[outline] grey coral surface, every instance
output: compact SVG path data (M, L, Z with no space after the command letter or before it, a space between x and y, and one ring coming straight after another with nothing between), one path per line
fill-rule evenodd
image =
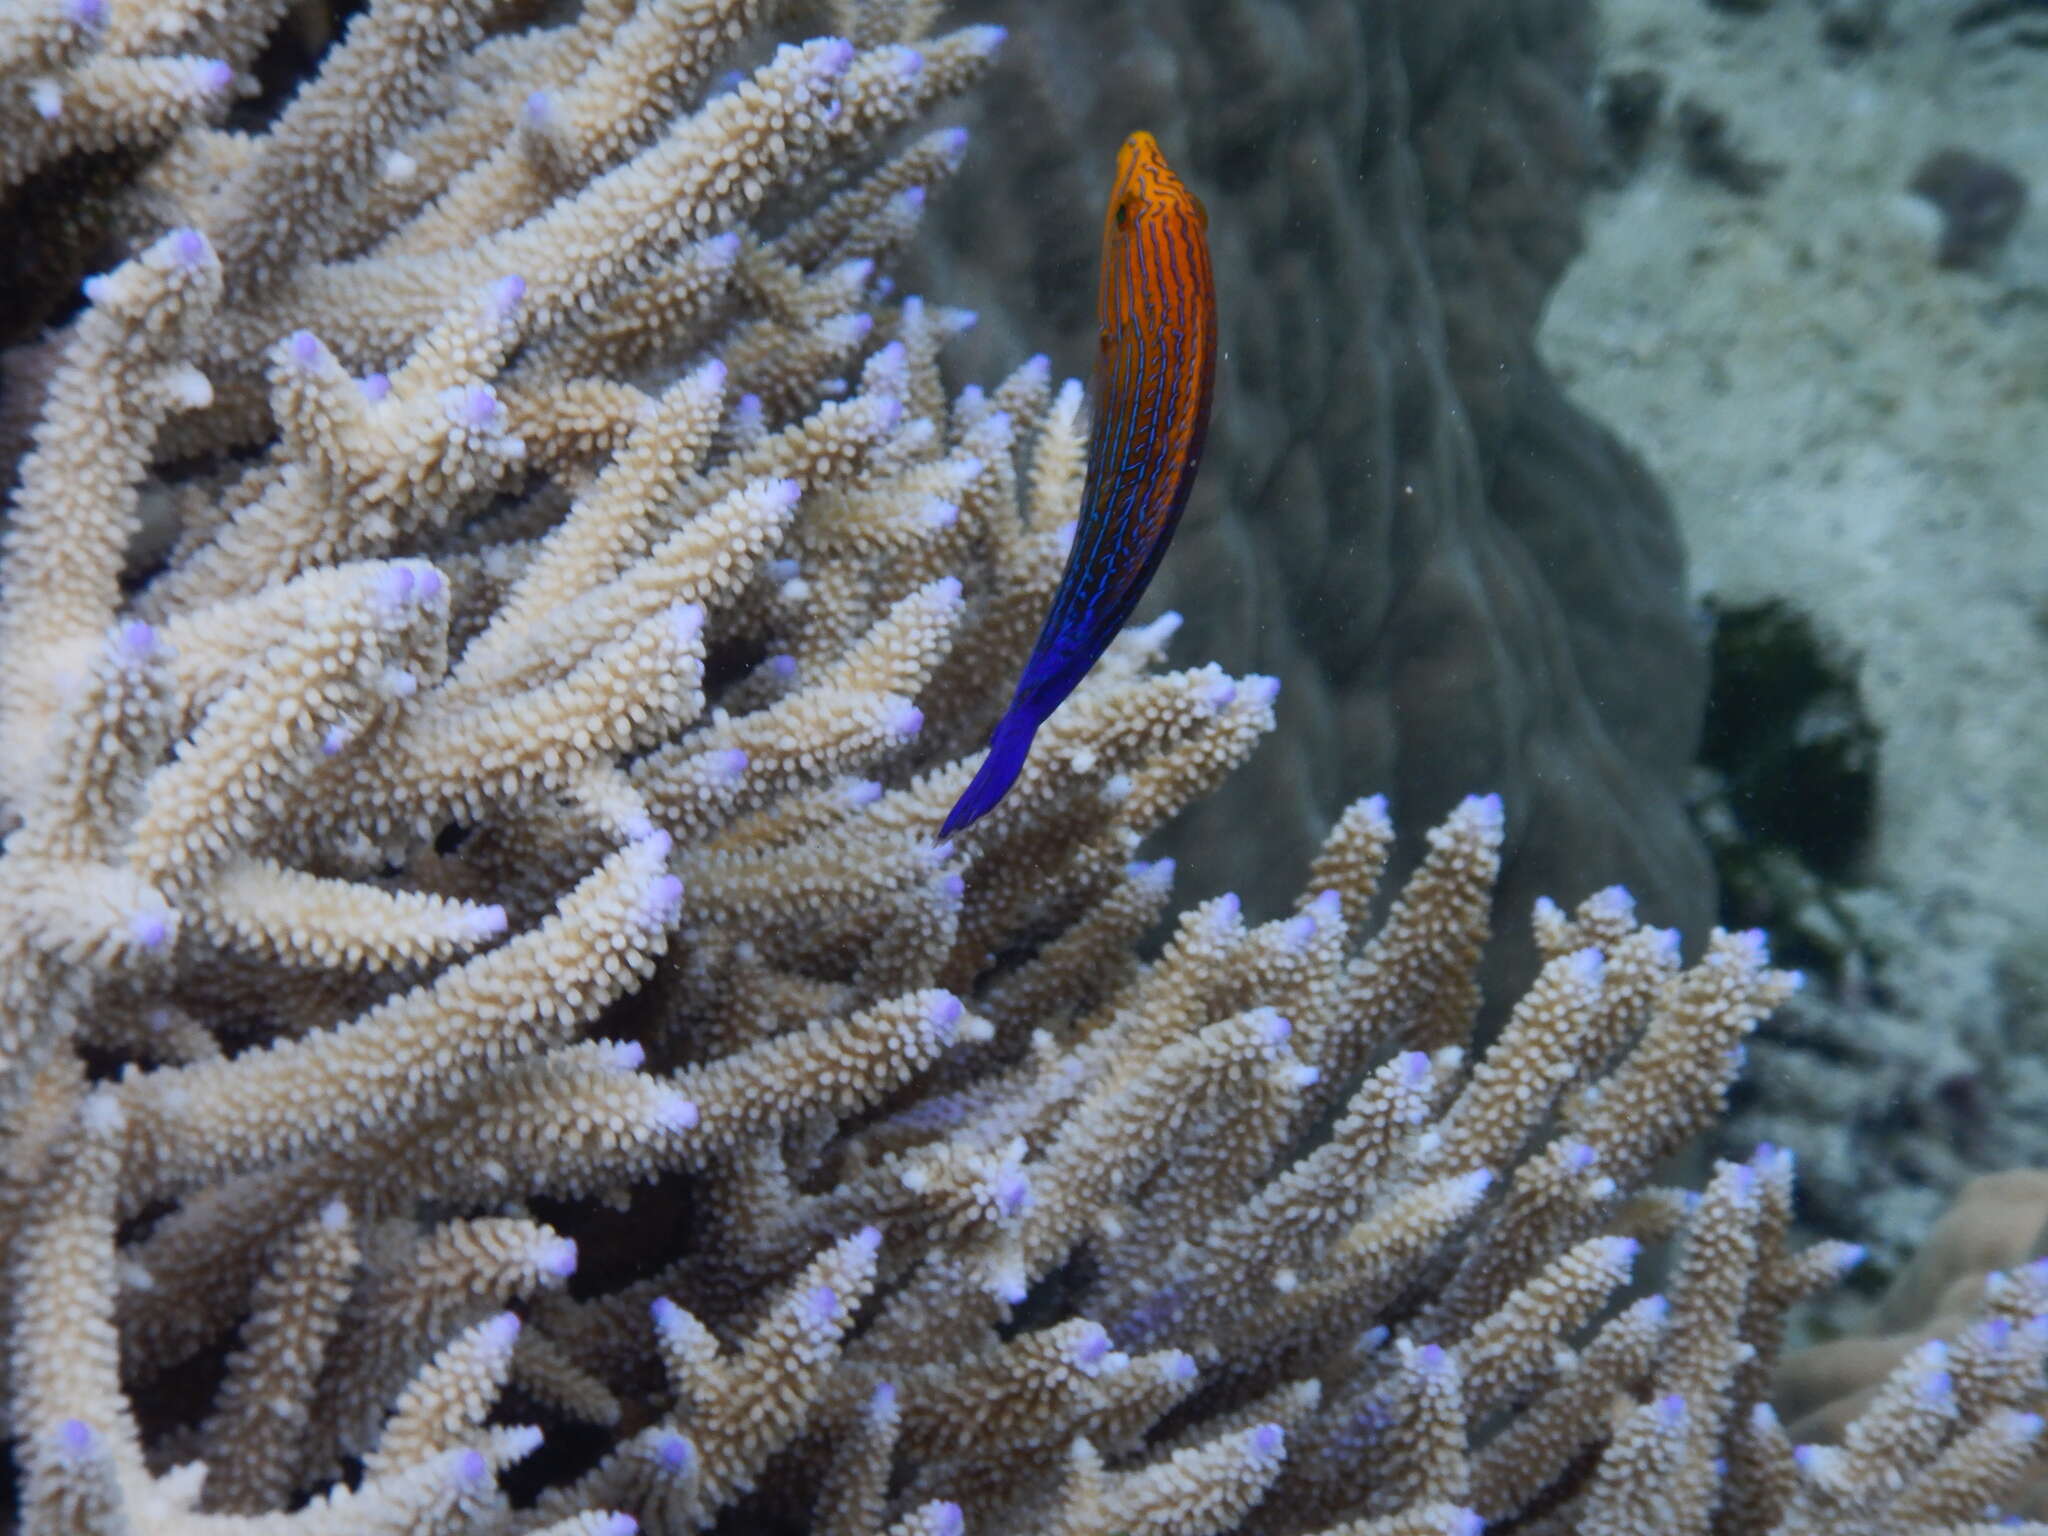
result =
M1698 933L1711 906L1711 875L1682 803L1705 686L1703 656L1684 604L1683 551L1665 499L1634 453L1568 397L1531 345L1544 301L1575 251L1592 156L1586 111L1593 10L1581 1L1413 0L1398 4L1240 0L1172 6L1086 2L980 9L1012 26L1011 63L979 107L990 197L943 211L950 251L933 286L983 311L974 344L992 360L1050 340L1057 368L1084 373L1092 360L1095 242L1114 144L1135 127L1155 132L1210 209L1224 345L1210 447L1190 515L1154 590L1186 616L1194 650L1281 676L1280 738L1184 824L1175 845L1200 889L1230 886L1268 907L1354 785L1385 786L1404 826L1403 865L1420 852L1414 834L1465 793L1500 788L1512 810L1502 912L1624 880L1652 917Z
M1880 744L1876 822L1860 888L1840 903L1865 953L1838 985L1812 987L1758 1049L1751 1099L1728 1133L1734 1145L1769 1137L1799 1150L1808 1219L1874 1245L1877 1275L1908 1256L1953 1191L1974 1173L2048 1162L2048 945L2039 850L2048 819L2048 366L2048 228L2037 199L2048 178L2048 54L2039 49L2039 10L1900 2L1866 51L1831 47L1809 7L1784 4L1751 18L1663 0L1610 0L1603 12L1602 69L1657 69L1670 88L1724 113L1743 152L1784 169L1768 193L1748 199L1688 175L1669 129L1651 140L1634 176L1594 202L1587 249L1562 283L1541 333L1541 349L1575 391L1643 453L1674 499L1700 594L1733 606L1777 599L1804 611L1855 668ZM1940 214L1908 189L1928 153L1956 143L1999 160L2036 188L2036 207L1980 270L1942 267Z

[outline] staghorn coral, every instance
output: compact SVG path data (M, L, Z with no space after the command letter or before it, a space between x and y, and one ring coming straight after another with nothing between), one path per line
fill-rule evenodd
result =
M494 12L378 0L267 133L183 132L130 191L139 245L25 370L43 385L0 564L0 1095L5 1399L27 1531L609 1533L783 1524L839 1535L1477 1532L1967 1533L2032 1462L2047 1334L2015 1327L1954 1369L1903 1364L1833 1451L1796 1453L1763 1401L1787 1307L1835 1278L1841 1248L1789 1252L1790 1160L1721 1164L1697 1201L1648 1181L1718 1110L1750 1029L1792 987L1753 935L1715 934L1694 966L1617 891L1534 915L1541 972L1482 1055L1470 1048L1505 828L1497 799L1460 804L1374 929L1369 920L1395 837L1383 804L1359 801L1331 829L1291 915L1253 926L1229 897L1184 911L1153 961L1136 942L1167 911L1172 868L1133 853L1247 756L1272 724L1271 680L1157 667L1172 624L1130 631L1052 722L1013 793L957 844L930 845L1058 575L1086 437L1081 390L1029 362L991 390L945 391L937 355L962 315L887 293L880 271L964 146L917 124L981 70L998 38L984 28L931 37L924 4L835 4L832 36L770 47L780 14L745 0L603 4L522 28ZM1628 1294L1644 1245L1676 1244L1666 1296ZM159 560L130 565L153 518L171 535Z

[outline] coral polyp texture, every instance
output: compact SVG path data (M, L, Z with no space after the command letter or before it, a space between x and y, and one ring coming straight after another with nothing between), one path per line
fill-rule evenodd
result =
M1719 1166L1698 1198L1653 1184L1654 1168L1716 1116L1748 1031L1791 987L1754 935L1715 934L1694 966L1617 891L1534 913L1541 972L1482 1056L1470 1047L1505 818L1491 797L1461 804L1374 923L1393 826L1371 799L1334 825L1290 916L1252 926L1228 897L1181 912L1154 958L1141 941L1170 911L1171 865L1135 859L1145 838L1246 759L1273 721L1271 680L1161 667L1171 623L1131 630L1052 721L1013 793L957 843L931 843L1017 670L1063 561L1086 450L1084 395L1033 360L990 389L944 387L938 354L969 316L891 291L885 269L966 147L927 115L989 65L994 28L935 34L925 4L602 3L536 23L475 5L376 0L268 127L232 134L161 110L91 128L156 153L120 195L133 246L64 329L10 360L35 403L0 562L0 1233L5 1402L21 1528L32 1533L816 1531L821 1536L1604 1533L1966 1533L2026 1473L2038 1439L2048 1274L2001 1280L1993 1326L1899 1364L1833 1448L1794 1450L1764 1401L1788 1306L1836 1278L1844 1250L1787 1251L1791 1169L1782 1153ZM73 8L6 38L6 81L87 79L126 21ZM229 5L151 22L245 60L273 12ZM1666 1294L1630 1284L1669 1245ZM89 141L11 142L29 160Z

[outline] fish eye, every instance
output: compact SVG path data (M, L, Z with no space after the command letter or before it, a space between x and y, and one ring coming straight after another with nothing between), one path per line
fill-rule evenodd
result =
M1126 229L1129 219L1129 204L1121 201L1116 208L1114 221L1118 230Z

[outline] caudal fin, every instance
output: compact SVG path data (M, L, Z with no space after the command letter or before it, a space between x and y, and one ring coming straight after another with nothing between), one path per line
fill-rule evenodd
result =
M1023 766L1039 722L1013 709L1002 717L993 734L987 755L976 775L950 811L938 835L942 840L974 823L994 808L1015 781Z

